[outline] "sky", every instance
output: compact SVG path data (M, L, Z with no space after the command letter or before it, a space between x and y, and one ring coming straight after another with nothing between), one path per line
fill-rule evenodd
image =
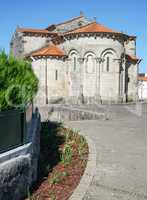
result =
M86 16L90 18L96 17L97 21L98 22L107 26L108 27L118 31L123 31L124 33L137 36L137 57L142 58L142 61L140 65L140 72L147 72L147 54L146 56L147 48L147 0L1 0L0 5L0 48L5 50L9 54L9 44L12 36L17 26L18 27L45 28L49 25L65 21L73 17L79 16L81 10Z

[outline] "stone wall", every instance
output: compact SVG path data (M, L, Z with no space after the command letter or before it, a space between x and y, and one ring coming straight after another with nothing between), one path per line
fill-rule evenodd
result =
M26 144L17 148L2 154L0 154L0 200L19 200L26 196L32 183L34 183L35 182L37 178L37 174L38 160L40 149L40 117L36 114L32 121L32 125L31 129L29 133L29 142Z
M96 120L103 119L103 120L107 118L107 114L105 109L102 107L97 106L97 104L93 105L88 105L84 106L78 105L70 105L54 104L50 104L47 106L43 106L39 108L39 109L41 116L41 121L43 122L48 120L55 121L65 122L70 121L89 120Z
M128 39L125 43L125 50L126 54L134 56L136 55L136 39L135 38L133 39L128 40L130 39Z
M84 17L85 16L81 16L77 18L76 18L73 20L66 21L66 23L63 23L56 25L56 29L53 31L56 32L63 33L79 28L82 26L88 25L88 24L92 22L92 20L90 20Z
M65 61L61 59L52 58L48 58L46 59L41 59L35 60L32 62L32 66L36 75L39 79L40 80L39 85L39 89L35 102L39 105L44 105L46 102L46 96L49 101L52 101L64 98L67 96L68 96L68 87L67 76L66 71L67 71L66 67L66 63ZM47 71L47 75L46 77L46 73ZM47 81L46 79L47 77Z
M10 46L12 53L17 57L23 57L37 50L39 50L39 49L44 47L49 43L50 39L49 37L36 35L35 36L31 35L25 35L25 33L19 32L15 32L15 33L12 38Z
M16 31L12 38L10 45L10 49L14 56L15 55L17 57L23 57L24 53L24 46L23 37L23 33L17 32Z
M138 89L138 81L137 83L138 77L138 64L134 63L128 63L128 100L131 101L135 101L137 97Z
M143 100L147 100L147 81L139 81L139 87L138 91L139 99Z
M45 37L47 36L42 37L44 36L27 36L27 35L23 37L24 43L24 54L28 54L41 48L45 47L49 42L48 42L50 38Z
M70 58L67 63L67 68L69 71L68 75L69 77L69 84L70 96L75 96L82 92L85 99L94 99L100 96L102 100L106 101L111 100L117 102L119 101L120 80L120 64L118 60L121 58L122 53L124 53L124 49L123 42L119 40L110 38L103 37L103 38L97 36L95 39L92 35L88 37L84 36L83 37L75 38L66 41L62 44L60 46L66 53L68 56L72 50L76 50L78 58L82 58L84 59L81 63L77 58L77 67L80 70L75 72L70 70L72 67L72 61ZM92 71L88 71L87 59L90 54L93 56L93 60L94 64L91 67ZM112 59L109 72L105 70L106 63L106 59L107 55L111 55ZM103 62L99 62L98 58L103 58L104 60Z
M123 44L119 40L115 40L110 38L104 38L96 37L98 38L88 37L81 37L77 39L71 39L70 41L66 41L59 47L64 50L66 55L69 55L72 50L76 50L78 56L77 61L77 69L73 72L73 62L71 58L64 60L55 58L37 59L32 61L33 68L36 74L40 81L39 91L37 97L37 101L38 105L42 105L46 104L46 96L49 101L64 99L68 100L74 97L78 100L80 95L83 94L86 103L87 102L93 99L93 104L98 95L100 95L102 100L111 100L116 102L119 101L119 91L120 87L119 82L119 64L118 60L121 56L124 50ZM95 60L98 58L105 58L106 53L113 55L112 62L110 68L110 72L105 72L104 68L106 64L103 62L100 63ZM93 71L88 71L87 66L86 59L89 54L92 54L94 62ZM78 58L85 58L83 62L78 61ZM58 77L56 81L56 72ZM47 77L46 76L46 69L47 71ZM47 78L47 81L45 79Z

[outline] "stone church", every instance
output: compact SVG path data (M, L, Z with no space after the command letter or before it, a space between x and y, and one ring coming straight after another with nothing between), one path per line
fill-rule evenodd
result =
M11 52L17 57L22 57L31 60L33 69L39 80L39 90L36 99L38 104L46 104L51 102L55 103L59 102L78 103L103 103L108 101L119 102L134 101L137 96L137 85L138 69L140 60L136 56L136 36L128 35L108 28L101 24L97 23L95 19L89 19L82 14L80 16L69 20L59 24L54 24L50 25L44 29L17 28L11 40Z

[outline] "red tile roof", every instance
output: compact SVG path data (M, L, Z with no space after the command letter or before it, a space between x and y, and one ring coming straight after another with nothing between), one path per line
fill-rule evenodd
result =
M147 77L143 76L139 76L138 79L140 81L147 81Z
M95 33L99 32L108 33L120 33L118 32L117 32L104 26L100 24L98 24L95 22L92 23L87 25L83 27L76 29L65 34L65 35L69 34L80 33Z
M49 30L42 29L38 29L24 28L18 28L17 27L16 32L29 33L34 33L47 34L52 34L57 35L57 33L53 33L48 31Z
M33 57L38 56L61 56L59 57L65 56L64 52L58 47L52 44L50 44L50 45L37 51L32 53L31 56L35 56Z

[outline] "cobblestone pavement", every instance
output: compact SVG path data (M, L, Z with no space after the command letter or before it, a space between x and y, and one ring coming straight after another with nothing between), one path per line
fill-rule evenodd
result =
M147 200L147 104L143 104L142 110L140 106L135 107L135 105L116 105L110 106L107 110L109 114L109 120L87 121L69 122L69 126L73 127L80 130L85 134L89 136L95 142L97 150L97 168L96 175L93 180L83 200ZM141 110L143 111L141 115Z

